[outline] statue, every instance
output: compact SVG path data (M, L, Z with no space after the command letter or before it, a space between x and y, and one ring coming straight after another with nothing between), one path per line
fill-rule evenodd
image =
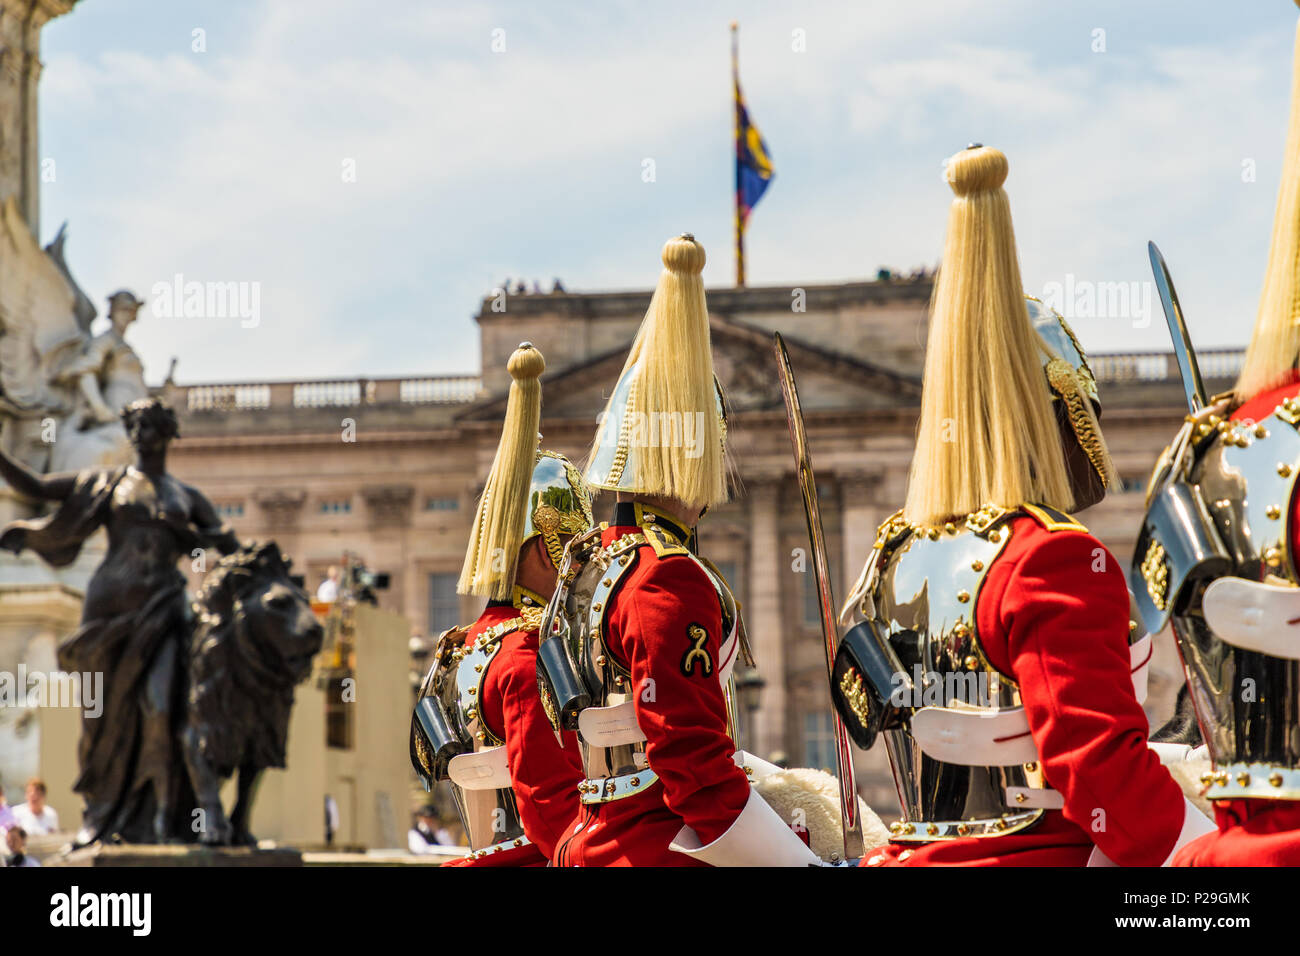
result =
M59 383L76 390L77 406L72 420L79 431L90 431L98 426L118 423L121 409L149 394L143 380L143 369L141 361L124 337L126 330L136 318L139 310L144 303L127 290L120 290L108 298L110 329L84 342L80 353L71 358L58 374Z
M248 827L254 785L265 767L284 768L289 719L295 687L310 675L313 658L321 650L323 631L311 608L309 597L289 577L289 565L273 541L262 546L250 545L224 558L206 579L197 600L198 620L190 661L188 705L182 743L189 776L201 811L200 841L206 844L257 845ZM220 804L220 781L238 771L237 801L228 819Z
M12 197L0 205L0 448L38 473L79 471L88 467L125 464L132 454L119 414L126 405L148 395L139 358L123 336L143 304L127 291L118 292L109 299L110 330L93 337L89 329L97 311L73 278L64 258L66 225L44 250L31 235Z
M103 839L150 843L229 840L233 828L246 837L248 785L261 767L283 765L283 743L293 684L304 676L321 638L305 596L288 580L287 567L273 546L244 550L201 492L166 473L166 451L179 430L174 412L160 399L146 398L130 403L121 416L135 451L134 464L42 476L0 450L0 476L28 498L60 502L52 515L11 523L0 535L0 547L16 553L29 548L57 568L74 562L85 540L101 526L107 530L108 552L88 583L80 628L59 646L59 667L68 672L103 672L106 692L101 717L84 716L75 789L86 799L80 845ZM227 555L205 588L199 627L177 561L210 546ZM241 768L241 801L232 821L225 824L213 784L214 774L229 774L228 766ZM258 701L226 708L238 680ZM196 790L202 798L204 814L196 814ZM235 730L223 739L222 720ZM257 665L242 656L252 649Z

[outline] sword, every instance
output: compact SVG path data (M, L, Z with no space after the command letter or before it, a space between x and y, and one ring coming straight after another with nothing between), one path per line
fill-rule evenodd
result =
M1190 412L1194 415L1207 405L1204 387L1196 356L1185 323L1182 310L1165 260L1155 243L1148 242L1149 256L1158 292L1165 315Z
M810 540L824 638L829 681L833 672L838 640L833 598L816 485L796 383L782 336L778 332L774 334L774 349L780 373L780 383L786 407L790 433L797 461L798 476L803 498ZM839 714L832 708L833 727L839 776L845 860L860 858L864 851L863 838L849 738Z

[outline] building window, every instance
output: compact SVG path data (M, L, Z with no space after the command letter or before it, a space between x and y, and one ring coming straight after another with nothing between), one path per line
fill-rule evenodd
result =
M219 502L214 506L217 513L220 517L227 518L239 518L244 516L244 506L243 502Z
M345 498L343 499L333 499L321 500L319 510L323 514L346 514L351 513L351 498Z
M1147 485L1147 477L1143 475L1121 475L1121 485L1124 492L1132 493L1145 492Z
M425 499L424 510L429 511L454 511L459 509L459 502L457 498L451 497L430 497Z
M351 671L345 675L341 674L328 679L325 702L326 738L327 747L338 749L352 749L354 735L353 716L356 708L352 702L350 685L344 683L350 679Z
M429 636L434 637L459 624L459 600L456 590L459 575L453 573L431 573L429 577Z
M835 738L831 711L818 711L804 714L803 755L802 766L834 772L837 764Z

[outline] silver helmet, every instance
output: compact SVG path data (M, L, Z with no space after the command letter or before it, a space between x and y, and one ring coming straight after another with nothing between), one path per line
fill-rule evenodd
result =
M590 458L585 475L588 486L614 491L641 492L646 490L632 486L631 476L638 473L637 460L638 448L664 441L685 440L685 422L670 418L650 423L634 421L628 409L641 365L638 361L622 373L602 418L598 442ZM724 448L726 440L728 412L720 385L715 377L715 406Z
M1043 343L1042 356L1043 369L1054 400L1063 403L1069 423L1081 448L1085 453L1094 469L1105 483L1111 471L1108 452L1096 424L1096 412L1100 406L1097 384L1082 347L1064 318L1036 298L1025 296L1031 322ZM1091 402L1093 409L1085 409L1084 402Z
M564 455L542 449L538 454L531 478L528 499L524 532L521 544L525 544L540 534L554 565L558 568L565 548L559 536L584 532L594 525L590 491L577 469Z

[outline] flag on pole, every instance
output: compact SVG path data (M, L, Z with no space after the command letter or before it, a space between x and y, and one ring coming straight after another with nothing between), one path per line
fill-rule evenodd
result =
M739 82L738 67L738 26L734 21L731 25L735 129L735 225L737 264L737 286L745 286L744 253L744 232L751 212L768 187L774 175L774 169L767 147L758 130L750 120Z

